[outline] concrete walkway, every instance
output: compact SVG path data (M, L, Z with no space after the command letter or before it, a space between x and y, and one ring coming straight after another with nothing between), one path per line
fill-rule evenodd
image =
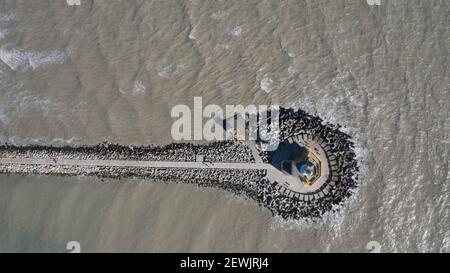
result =
M77 166L100 167L133 167L156 168L183 168L206 169L231 169L254 170L269 170L274 169L272 165L261 163L240 163L210 162L184 162L162 161L142 161L120 160L100 160L78 159L64 159L42 158L0 158L0 164L17 164L34 165L57 166Z
M282 186L293 189L298 188L294 185L298 183L298 179L294 177L286 175L271 165L264 163L237 163L215 162L184 162L162 161L142 161L120 160L105 160L75 159L40 158L0 158L0 164L29 165L58 166L71 166L102 167L131 167L154 168L180 168L203 169L227 169L250 170L266 170L268 179L280 183Z
M256 150L254 144L250 144L253 152L256 156L256 162L240 162L236 163L218 162L199 162L195 161L189 162L161 161L137 161L127 160L77 159L47 158L0 158L0 164L29 165L55 166L100 167L129 167L152 168L176 168L199 169L226 169L249 170L265 170L269 181L278 183L279 187L283 192L295 195L311 192L312 189L305 187L299 178L285 174L270 164L263 163Z

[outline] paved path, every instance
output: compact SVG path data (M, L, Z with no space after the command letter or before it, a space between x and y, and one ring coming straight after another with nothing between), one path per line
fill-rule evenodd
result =
M306 193L311 191L311 189L304 186L297 177L285 174L270 164L263 163L260 157L256 158L257 162L253 163L249 162L234 163L218 162L198 162L194 161L190 162L162 161L144 161L95 159L72 159L50 158L0 158L0 164L34 165L53 166L75 166L98 167L131 167L154 168L180 168L203 169L227 169L250 170L266 170L268 181L277 182L281 188L282 187L294 193ZM258 153L253 145L254 153Z
M207 169L225 169L260 170L269 170L276 169L269 164L261 163L245 163L205 162L184 162L162 161L142 161L120 160L109 160L69 159L36 158L0 158L0 164L16 164L35 165L58 166L64 165L67 166L78 166L101 167L135 167L158 168L184 168Z
M286 175L271 165L264 163L244 163L206 162L185 162L163 161L142 161L120 160L110 160L74 159L39 158L38 158L0 158L0 164L36 165L51 166L75 166L98 167L133 167L156 168L181 168L204 169L229 169L252 170L266 170L268 179L271 181L276 181L280 183L287 181L291 181L291 185L298 183L298 179L294 177ZM283 186L289 188L289 184L283 184Z

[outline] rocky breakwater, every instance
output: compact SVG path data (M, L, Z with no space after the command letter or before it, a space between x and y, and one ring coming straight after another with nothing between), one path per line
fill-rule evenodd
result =
M339 125L335 125L323 122L319 117L312 116L301 110L285 109L280 109L279 117L280 123L280 142L300 136L306 136L312 142L314 142L321 146L325 152L327 158L322 158L329 166L329 174L321 188L313 192L306 194L307 198L297 198L291 194L291 191L286 190L275 181L269 181L266 179L259 181L261 189L258 194L257 199L262 205L268 208L275 215L279 215L285 219L315 219L319 218L326 212L339 210L344 203L354 192L358 185L358 176L359 168L354 149L354 144L349 135L341 131ZM262 152L260 146L257 142L257 147L264 162L269 163L274 152Z
M179 143L162 146L128 146L106 143L99 144L94 146L60 147L32 145L28 146L0 145L0 159L15 159L15 163L0 162L0 174L83 176L92 176L118 179L135 177L144 179L151 178L164 181L190 183L205 187L217 187L254 200L271 211L273 215L278 215L285 219L317 219L328 211L333 210L351 195L356 186L358 168L350 137L333 125L324 123L321 119L307 114L301 110L280 109L280 141L301 134L307 134L320 143L327 152L327 160L333 167L326 182L329 190L318 198L302 200L291 195L276 181L269 181L265 167L249 168L244 166L256 165L249 144L236 141L216 142L204 145L197 145L186 143ZM60 163L68 160L99 162L128 162L132 161L147 162L179 162L195 162L194 167L160 167L111 165L87 165ZM21 159L46 159L50 164L20 163ZM266 163L270 162L271 152L260 151L260 155ZM223 168L217 167L221 162L240 167ZM256 142L256 148L260 147L260 143ZM269 164L260 163L260 166ZM54 164L49 161L54 159Z
M221 142L215 142L202 145L189 143L174 143L166 145L152 145L142 146L113 144L107 142L91 146L51 146L35 145L19 146L4 144L0 146L0 157L17 158L52 158L69 159L92 160L130 160L153 161L170 161L183 162L196 161L197 155L202 155L204 160L208 162L255 162L248 145L232 141L223 141Z

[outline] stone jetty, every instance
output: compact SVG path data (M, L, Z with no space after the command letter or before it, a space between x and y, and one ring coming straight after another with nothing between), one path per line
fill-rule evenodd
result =
M79 176L92 176L103 178L123 179L128 178L156 179L169 182L180 182L194 184L199 186L220 188L255 201L274 215L278 215L285 219L301 219L314 220L320 218L324 213L338 208L353 192L357 185L358 164L350 136L342 132L338 126L323 122L320 118L308 114L301 110L287 109L281 108L279 113L280 127L279 141L281 142L301 136L321 149L323 155L321 159L327 171L319 187L299 192L293 183L302 183L290 176L291 186L284 182L288 176L270 164L274 152L262 151L260 141L246 142L232 140L207 144L175 143L163 146L156 145L138 146L106 143L90 146L43 146L39 145L17 146L6 144L0 145L0 174ZM252 152L252 148L256 148L258 159ZM90 163L80 164L84 161Z

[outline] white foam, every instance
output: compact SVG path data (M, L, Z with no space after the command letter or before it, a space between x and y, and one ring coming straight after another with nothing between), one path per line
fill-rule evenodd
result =
M216 43L215 50L222 49L228 50L230 47L230 45L226 43L222 44L217 44Z
M61 51L54 51L49 53L41 52L35 53L30 55L30 64L33 69L34 69L50 64L59 64L63 63L66 57L65 53Z
M6 142L15 145L21 145L31 143L37 143L45 145L53 145L70 144L74 145L81 144L85 144L85 141L83 141L83 138L77 137L72 137L68 139L62 138L55 138L51 139L43 137L37 138L24 138L17 136L13 136L7 137L3 135L0 135L0 142Z
M25 70L30 69L34 70L41 67L52 64L60 64L64 62L66 58L66 54L62 51L42 52L32 52L26 51L22 49L14 49L10 50L0 49L0 60L11 68L11 69L16 71L21 69Z
M81 4L81 0L66 0L67 5L70 6L80 6Z
M7 13L0 14L0 21L12 21L16 19L16 18L15 14L11 12L7 12Z
M230 30L229 34L235 37L236 37L240 35L242 30L240 26L235 26Z
M60 138L55 138L51 140L51 143L55 143L56 144L60 143L67 144L80 143L82 139L83 138L76 137L72 137L68 139Z
M133 96L137 96L145 93L146 89L146 88L141 82L137 81L135 81L134 84L132 91Z
M218 21L223 20L227 18L229 14L229 12L225 11L219 11L215 12L211 14L211 18Z
M272 79L268 77L264 77L260 82L260 87L264 92L268 93L272 91L273 87L273 81Z
M157 67L157 71L159 76L165 78L170 78L177 75L181 74L181 73L185 66L182 64L177 64L173 62L168 58L163 58L162 60L158 62Z

